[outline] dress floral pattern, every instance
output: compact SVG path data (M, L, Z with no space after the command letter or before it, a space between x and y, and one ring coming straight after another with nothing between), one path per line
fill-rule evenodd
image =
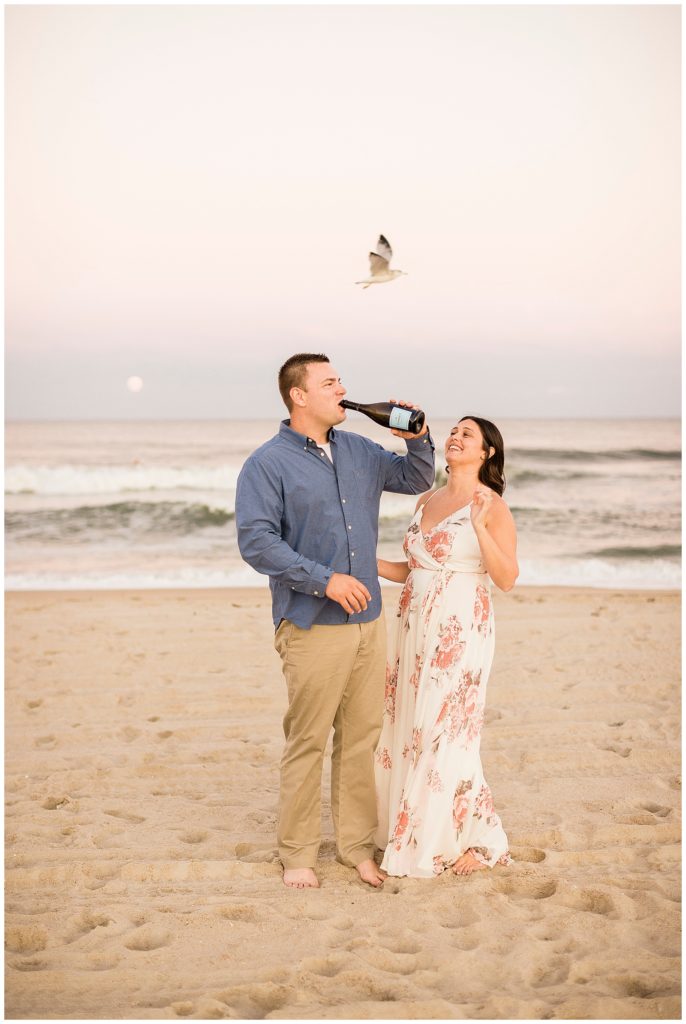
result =
M494 651L494 628L490 586L467 505L444 519L425 536L421 527L424 506L417 510L405 538L404 549L411 570L400 597L394 638L390 644L383 725L375 760L379 821L376 842L385 852L381 867L395 876L431 877L447 869L468 849L487 866L510 863L507 839L483 773L480 757L480 735L483 724L486 688Z

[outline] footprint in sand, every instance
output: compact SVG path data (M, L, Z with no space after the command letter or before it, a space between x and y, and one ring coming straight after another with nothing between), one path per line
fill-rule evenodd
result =
M93 844L99 849L121 848L117 838L121 836L126 836L126 829L117 827L108 824L107 830L99 832L93 835L92 840ZM98 879L94 888L101 888L103 883Z
M408 975L416 972L418 968L418 960L415 953L397 953L381 948L371 947L357 949L356 956L374 969L390 974Z
M482 943L483 939L480 929L465 928L463 931L454 933L450 944L455 948L463 952L468 952L476 948ZM489 947L489 952L492 953L493 949Z
M331 956L310 958L304 960L299 964L300 969L316 976L330 978L334 977L352 966L355 966L355 962L352 957L341 955L329 955Z
M191 1015L195 1012L195 1006L192 1002L186 1001L180 1001L171 1004L170 1008L178 1017L187 1017Z
M540 863L546 859L546 855L543 850L533 847L511 847L510 852L515 862L534 863Z
M188 831L179 835L179 840L184 843L192 845L199 844L206 841L208 838L208 833L204 831Z
M126 821L131 824L139 824L145 821L147 818L136 815L121 809L107 809L103 812L109 816Z
M149 951L169 945L171 939L169 933L162 929L149 924L143 924L124 942L124 946L128 949L134 951Z
M164 730L157 733L158 739L165 740L169 738L174 734L172 730Z
M24 972L38 971L47 969L49 965L46 960L36 957L32 957L11 961L9 961L9 966L16 970Z
M159 721L159 716L155 715L147 717L147 721L148 721L153 723Z
M231 904L217 909L216 913L220 916L232 922L256 923L263 920L263 915L259 909L249 904Z
M679 994L679 985L677 981L646 974L642 976L630 975L608 976L607 981L611 989L619 996L642 999L652 999L660 996L675 995Z
M610 896L598 890L588 889L581 889L577 891L573 890L561 895L561 902L569 908L583 912L612 917L618 917L615 906Z
M346 932L354 927L354 922L352 918L348 916L341 917L335 918L329 922L330 926L338 931Z
M657 817L664 818L672 813L672 808L664 806L651 802L647 802L639 805L645 810Z
M34 742L34 746L40 749L54 749L57 745L57 738L52 734L37 738Z
M278 859L278 851L272 847L267 848L248 843L238 843L235 849L235 855L240 862L253 863L272 863Z
M113 921L110 917L103 913L97 913L89 911L84 911L79 916L74 919L65 936L65 944L71 944L99 927L106 927Z
M11 926L6 929L5 946L8 951L15 953L32 953L44 950L47 946L48 936L46 929L38 925L22 925L18 926Z
M627 758L631 753L632 748L626 747L621 746L616 744L610 744L600 748L600 749L617 754L618 755L623 758Z
M548 961L529 969L527 981L534 988L541 988L564 984L569 976L570 966L570 957L554 956Z
M461 929L471 925L479 923L481 917L475 910L462 906L455 906L451 913L446 912L437 920L440 927L451 930Z
M523 878L510 878L494 881L493 890L513 899L548 899L557 892L557 881L551 880L521 877Z
M141 731L128 725L119 731L118 736L126 742L128 743L132 742L141 735Z
M216 994L217 998L232 1011L231 1016L246 1019L263 1019L273 1012L282 1009L295 995L293 988L268 982L266 983L255 983L235 986Z
M39 707L43 704L43 699L33 699L24 701L26 708L33 710Z
M394 954L414 954L419 953L422 947L415 937L408 932L402 933L389 930L381 930L376 932L376 941L379 947Z
M81 966L81 969L88 970L95 972L112 970L116 968L120 961L120 957L114 954L107 953L107 954L96 953L88 956Z
M48 796L41 804L42 808L49 810L55 810L65 806L71 803L70 797L63 795L61 796Z

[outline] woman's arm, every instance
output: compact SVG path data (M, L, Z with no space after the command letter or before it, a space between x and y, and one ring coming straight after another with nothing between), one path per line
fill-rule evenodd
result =
M488 488L479 488L475 491L471 512L471 519L476 533L485 567L494 584L502 590L507 591L511 590L519 574L519 569L516 554L516 528L510 511L506 503Z
M398 583L403 583L407 580L410 570L407 562L393 562L382 559L377 559L378 573L379 577Z

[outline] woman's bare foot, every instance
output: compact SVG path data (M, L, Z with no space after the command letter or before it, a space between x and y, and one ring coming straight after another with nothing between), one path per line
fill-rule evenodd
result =
M374 860L370 858L357 865L356 868L362 880L374 887L380 887L388 875L378 867Z
M283 881L286 886L300 889L312 887L319 888L319 882L315 873L311 868L300 868L298 869L284 869L283 876Z
M468 875L475 871L488 867L475 857L471 850L467 850L452 866L452 871L457 875Z

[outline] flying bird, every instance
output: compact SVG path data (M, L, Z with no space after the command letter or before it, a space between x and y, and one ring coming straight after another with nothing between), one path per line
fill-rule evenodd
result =
M376 246L377 252L369 252L370 268L370 277L363 281L354 282L367 288L372 284L389 282L406 273L400 270L390 270L390 262L393 255L391 247L388 241L384 236L380 235Z

